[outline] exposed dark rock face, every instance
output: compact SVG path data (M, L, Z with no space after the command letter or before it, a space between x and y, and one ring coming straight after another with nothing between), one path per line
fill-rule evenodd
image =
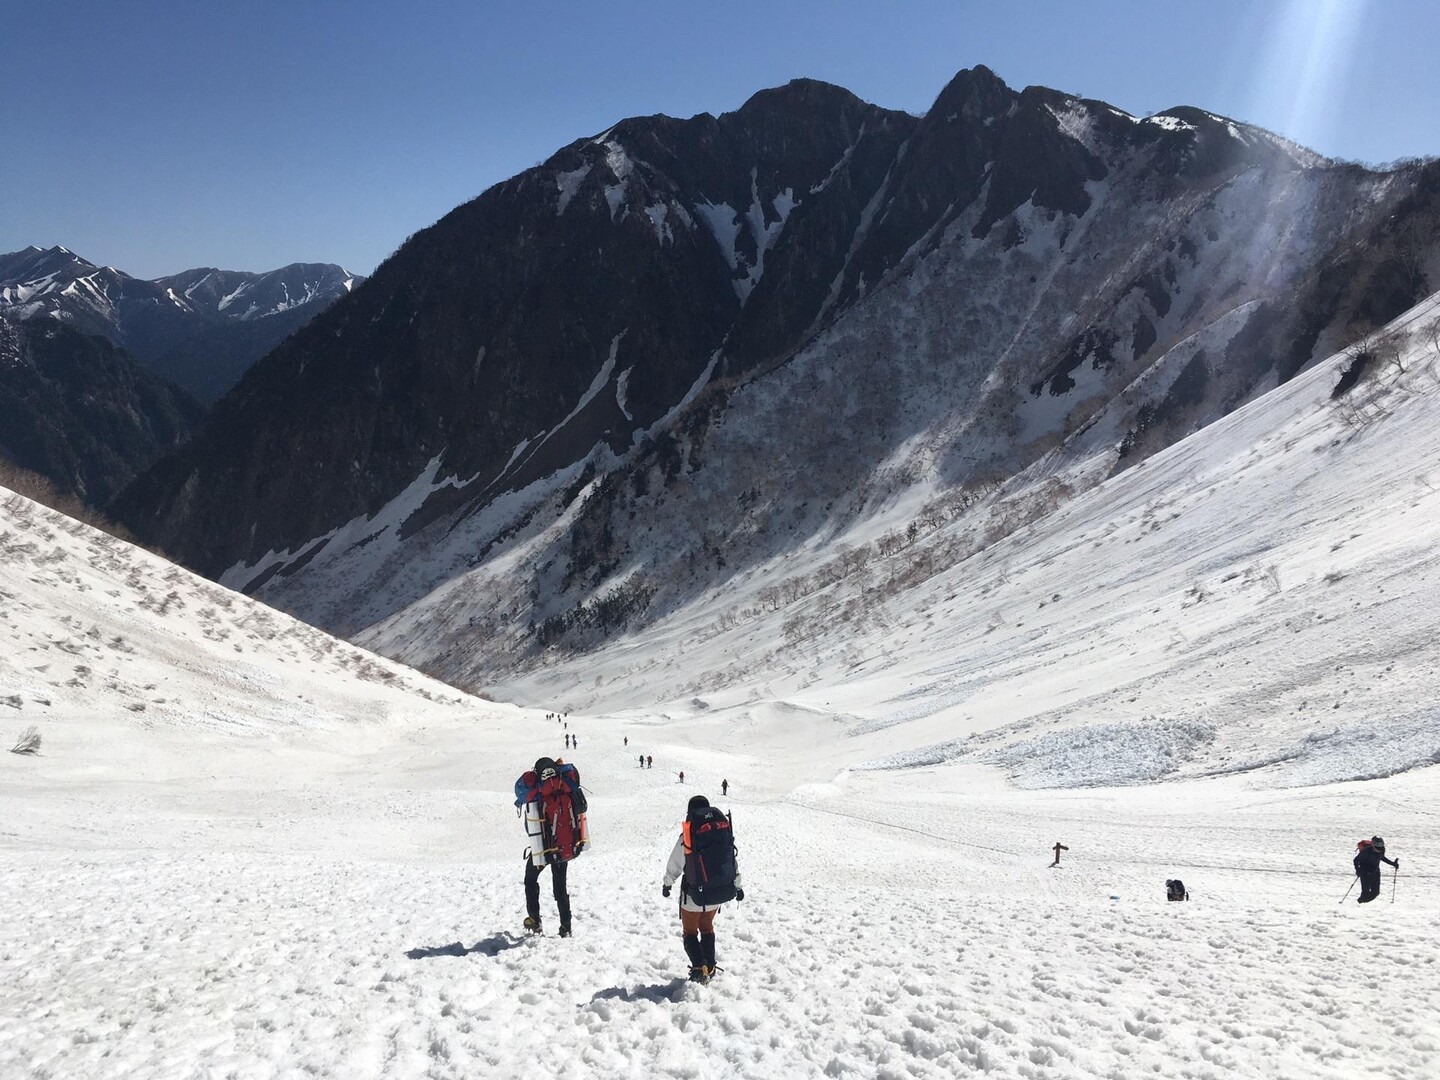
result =
M106 340L50 321L13 323L0 318L0 458L45 476L60 491L98 509L137 474L186 439L204 411L188 395L146 371L135 359Z
M628 119L483 194L409 240L372 278L255 365L191 444L142 476L115 505L128 526L191 564L331 628L353 633L396 616L371 642L460 681L482 679L479 640L496 666L529 662L538 648L672 611L696 591L880 505L899 486L926 478L941 489L980 490L1059 450L1097 464L1087 476L1131 464L1302 369L1356 321L1377 319L1430 286L1421 254L1434 249L1435 165L1385 175L1330 163L1257 129L1186 107L1145 119L1039 87L1016 92L983 67L958 74L923 118L869 106L842 89L804 80L758 94L733 114Z
M111 267L97 267L62 247L43 249L33 247L0 256L0 313L14 319L50 318L121 345L153 371L207 403L217 400L258 359L361 280L332 264L294 264L262 274L201 268L149 281L134 278Z

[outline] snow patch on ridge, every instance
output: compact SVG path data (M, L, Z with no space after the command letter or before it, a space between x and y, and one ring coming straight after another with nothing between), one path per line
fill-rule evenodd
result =
M673 243L673 235L668 220L668 206L664 203L656 203L646 207L644 212L650 221L657 239L662 244Z
M1142 122L1173 132L1190 131L1196 130L1195 125L1176 117L1165 115L1155 115L1145 118Z
M359 515L343 525L310 540L293 549L282 551L271 550L251 565L239 560L216 579L226 587L241 591L251 582L272 569L282 573L284 567L309 554L322 544L331 552L345 551L363 541L371 557L378 561L400 545L400 530L406 520L437 491L450 487L462 487L471 481L461 481L453 476L440 480L436 479L443 453L433 457L419 476L398 495L373 515ZM327 551L322 551L318 559L323 562Z
M572 171L560 173L555 177L558 191L557 210L557 216L563 215L568 206L578 192L585 179L592 169L592 164L587 163L580 168Z
M777 194L770 203L778 220L767 223L765 211L757 186L757 170L751 169L752 203L743 216L725 203L716 204L708 202L694 206L695 211L705 222L714 236L728 267L735 275L744 272L744 277L734 277L731 283L741 304L745 303L763 274L766 254L778 241L789 215L800 202L794 198L793 188L787 188ZM746 226L757 247L753 265L739 252L738 241L742 227Z
M618 407L627 420L635 419L627 407L628 382L633 370L633 366L624 370L616 380L616 399Z
M855 151L866 132L866 124L862 123L853 143L849 145L832 167L824 179L810 188L810 195L821 194L833 181L838 174L852 159Z
M738 268L738 255L736 243L740 230L740 222L738 214L726 203L706 203L695 205L695 212L710 230L715 239L727 266L733 271Z
M552 430L551 434L563 428L595 398L609 381L615 367L619 345L628 332L628 328L615 335L612 340L607 357L587 390L568 415Z
M613 141L608 141L603 144L607 152L606 163L618 183L604 186L604 195L609 206L611 221L615 220L617 213L624 217L622 212L627 199L629 182L635 171L634 164L623 146Z
M1079 101L1071 99L1064 108L1047 105L1047 109L1055 119L1063 134L1073 139L1092 152L1098 152L1098 147L1094 132L1094 118L1090 110Z

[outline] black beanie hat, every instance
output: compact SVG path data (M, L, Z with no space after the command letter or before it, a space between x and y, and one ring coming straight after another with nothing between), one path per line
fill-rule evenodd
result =
M707 809L710 805L708 798L703 795L694 795L689 801L687 808L687 816L693 816L698 810Z
M548 757L541 757L535 761L534 770L538 778L544 778L544 773L548 770L552 772L557 771L557 766L555 761Z

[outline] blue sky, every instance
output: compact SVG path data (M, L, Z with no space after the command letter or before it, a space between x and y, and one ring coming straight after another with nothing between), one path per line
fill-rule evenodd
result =
M1140 115L1187 103L1263 125L1332 155L1372 162L1440 152L1440 82L1433 53L1440 36L1440 4L1432 0L1035 0L980 3L967 0L733 0L703 5L682 0L394 0L205 2L74 0L4 5L0 27L0 251L61 243L85 257L148 278L203 265L259 271L294 261L331 261L367 273L410 234L497 182L625 116L660 112L681 116L735 109L755 90L803 76L835 82L880 105L922 113L957 70L984 63L1013 86L1041 84L1103 100Z

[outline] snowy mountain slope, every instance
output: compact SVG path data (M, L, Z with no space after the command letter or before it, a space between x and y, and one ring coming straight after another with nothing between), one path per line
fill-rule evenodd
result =
M1374 781L1275 791L1262 773L1084 791L1020 790L982 761L856 772L840 766L874 752L872 737L817 701L716 708L568 716L568 726L510 706L425 700L425 682L363 656L236 597L99 538L20 501L3 505L7 553L25 572L8 580L4 682L21 690L21 722L45 715L41 755L0 754L0 871L11 929L0 955L0 1074L131 1078L218 1074L441 1079L531 1071L539 1030L555 1067L575 1076L762 1077L1122 1076L1168 1070L1208 1077L1422 1077L1440 1065L1440 970L1428 952L1440 890L1426 854L1440 846L1435 768ZM593 848L570 868L576 937L521 938L520 828L509 785L538 753L562 754L563 731L582 740L573 755L590 790ZM687 985L673 907L657 886L686 797L700 789L713 796L728 777L748 896L718 917L720 978L705 989ZM1404 866L1374 906L1340 905L1355 837L1380 831ZM1116 663L1148 649L1152 625L1132 619L1116 623ZM126 677L164 679L168 700L137 714ZM897 698L913 688L907 671L871 674L870 692ZM848 696L844 663L818 661L813 677ZM1241 692L1248 678L1239 664L1215 671L1214 691ZM1046 658L1017 635L1008 641L1012 662L1039 668ZM62 682L50 656L86 661L93 674ZM1163 880L1180 875L1191 890L1189 905L1165 904ZM730 648L720 639L689 652L696 665ZM133 654L105 652L117 621ZM1047 868L1057 838L1068 846L1060 869ZM1418 634L1429 616L1397 612ZM1159 460L1113 482L1130 486ZM1417 701L1431 688L1401 680Z
M112 267L98 267L63 247L41 248L33 246L0 256L0 315L18 320L54 319L127 348L158 373L208 403L217 400L252 363L321 310L364 280L332 264L294 264L261 274L203 268L148 281L136 279Z
M194 731L270 737L301 726L331 730L394 721L412 711L452 715L457 707L475 707L473 699L197 577L156 556L6 490L0 500L0 543L7 572L0 590L5 609L5 645L0 670L10 724L35 724L60 757L69 732L93 721L127 726L137 732Z
M1333 205L1343 189L1328 172L1295 174L1269 190L1252 170L1203 194L1178 217L1176 207L1121 197L1122 175L1079 223L1036 216L1028 242L1015 249L993 231L984 241L965 240L969 220L958 221L952 239L963 255L942 246L889 288L876 291L780 369L703 400L675 428L620 463L605 451L480 513L462 512L424 530L399 527L382 534L376 525L429 496L440 477L424 476L384 515L357 519L331 539L230 571L226 578L321 624L356 633L413 597L416 608L393 617L398 633L377 629L370 641L461 685L482 685L517 668L553 662L539 644L587 651L619 627L642 624L690 602L694 592L786 554L809 563L808 574L835 555L826 548L855 519L883 518L878 530L908 530L931 499L959 507L979 499L1073 433L1083 433L1089 464L1066 483L1085 486L1217 418L1282 377L1269 350L1238 365L1223 362L1239 340L1258 348L1256 324L1270 321L1272 298L1304 271L1304 259L1273 256L1258 277L1254 250L1295 253L1296 242L1275 232L1305 231L1307 216L1319 216L1333 232L1363 203L1383 198L1388 180L1345 196L1356 200L1343 213ZM1149 236L1174 284L1137 282L1137 264L1150 257L1124 242L1131 235ZM1117 336L1138 317L1149 329L1151 347L1130 353ZM1097 308L1111 313L1077 336L1073 328ZM1057 237L1074 232L1069 243L1094 257L1069 258ZM1057 362L1046 343L1075 339ZM1141 163L1129 182L1144 186L1148 167ZM276 567L302 563L301 571L273 577ZM458 644L483 634L484 651Z
M1440 408L1437 303L1431 299L1395 324L1409 338L1400 362L1351 392L1365 398L1330 400L1350 355L1337 356L1139 466L1089 487L1110 470L1107 444L1078 435L1026 474L970 506L898 504L820 541L810 559L775 558L649 628L582 657L551 656L544 667L491 687L516 700L560 700L577 709L649 710L662 701L669 716L705 715L714 724L759 722L773 702L831 717L850 735L844 763L913 764L963 759L1002 763L1026 785L1132 782L1254 770L1269 784L1380 777L1437 760L1436 675L1424 613L1436 603L1436 410ZM363 639L385 651L405 652L474 609L475 594L455 585ZM469 652L446 652L440 635L435 654L463 665ZM923 523L912 540L903 523Z
M1072 487L1136 463L1313 365L1350 336L1391 319L1430 291L1426 268L1440 207L1440 167L1420 165L1383 173L1321 160L1255 129L1191 108L1143 118L1039 87L1017 92L979 68L959 74L922 119L875 109L836 88L806 82L763 93L732 115L627 120L463 206L404 246L370 287L273 355L188 448L160 463L122 496L117 511L129 526L204 572L342 635L370 632L403 660L477 688L644 628L784 555L807 561L810 574L839 555L827 543L863 519L928 530L891 509L974 503L1078 433L1102 446Z

